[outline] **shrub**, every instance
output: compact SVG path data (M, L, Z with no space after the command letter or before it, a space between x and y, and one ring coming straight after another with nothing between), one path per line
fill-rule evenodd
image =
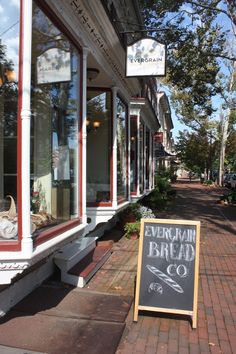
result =
M127 206L129 207L127 207L120 212L119 213L119 219L123 219L127 217L132 217L136 220L138 220L140 219L140 215L139 211L140 205L137 203L132 203Z
M169 191L171 187L169 180L167 178L163 177L157 175L155 178L155 185L156 189L157 189L162 193Z
M140 223L141 222L137 221L132 223L127 223L124 228L126 238L130 238L132 234L138 234L139 236L140 230Z
M140 206L139 211L139 212L141 216L141 218L155 218L155 216L151 209L145 206Z

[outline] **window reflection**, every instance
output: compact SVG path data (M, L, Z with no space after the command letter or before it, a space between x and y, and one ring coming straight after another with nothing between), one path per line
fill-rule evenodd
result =
M145 183L145 188L148 189L149 189L149 185L150 163L150 131L148 130L146 130L146 144L145 148L146 152L145 157L146 163L146 167L145 176L146 174Z
M139 167L140 165L139 172L139 186L140 192L141 194L144 190L144 127L143 123L140 123L139 138L140 149L139 162Z
M130 188L131 192L136 193L137 193L137 118L138 117L134 116L132 117L131 118L130 137Z
M87 197L88 205L100 203L106 203L111 201L110 165L111 155L111 92L102 90L101 91L89 89L87 95L88 102L87 105L87 120L86 124L87 128Z
M125 105L119 97L117 97L117 192L118 200L127 198L127 140L126 135L127 109Z
M17 211L16 207L17 201L17 116L18 92L18 72L19 50L19 4L11 2L1 3L2 11L0 25L0 240L13 240L17 238Z
M31 174L32 188L31 211L39 221L36 231L44 227L52 226L79 217L78 202L78 133L79 99L77 76L80 64L80 58L76 50L70 42L40 9L34 4L33 9L32 67L32 100L31 149ZM45 219L40 224L40 216Z

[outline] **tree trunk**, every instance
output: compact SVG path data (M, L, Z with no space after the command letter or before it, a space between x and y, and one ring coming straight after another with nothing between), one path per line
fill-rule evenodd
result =
M222 124L222 137L220 154L219 173L219 185L222 186L223 184L224 167L225 155L226 144L229 133L228 131L229 123L229 119L231 110L232 100L232 93L234 81L234 77L236 70L236 62L234 62L229 85L229 94L230 96L227 103L228 107L226 111L226 115L224 116L221 112Z

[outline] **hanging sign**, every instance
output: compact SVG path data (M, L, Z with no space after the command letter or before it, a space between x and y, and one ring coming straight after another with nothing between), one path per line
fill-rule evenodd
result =
M137 276L135 300L134 313L134 321L138 321L138 311L143 310L188 315L192 316L192 327L196 329L197 319L197 303L198 283L199 261L200 225L200 221L158 219L142 219L139 248Z
M163 139L164 141L163 136L163 132L156 132L154 135L154 139L155 143L163 143Z
M145 38L135 42L129 46L127 46L126 57L126 77L149 76L165 76L166 72L166 46L163 44L152 38Z
M51 48L47 50L37 58L37 83L40 84L60 82L64 82L71 81L71 59L70 52L57 48Z

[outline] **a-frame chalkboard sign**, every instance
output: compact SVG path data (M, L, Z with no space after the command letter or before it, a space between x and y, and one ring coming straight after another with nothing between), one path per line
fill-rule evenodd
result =
M192 317L192 327L196 329L197 323L197 307L198 287L199 265L200 229L200 221L160 219L142 219L141 224L136 285L134 312L134 321L138 321L138 311L140 310L161 312L188 315Z

